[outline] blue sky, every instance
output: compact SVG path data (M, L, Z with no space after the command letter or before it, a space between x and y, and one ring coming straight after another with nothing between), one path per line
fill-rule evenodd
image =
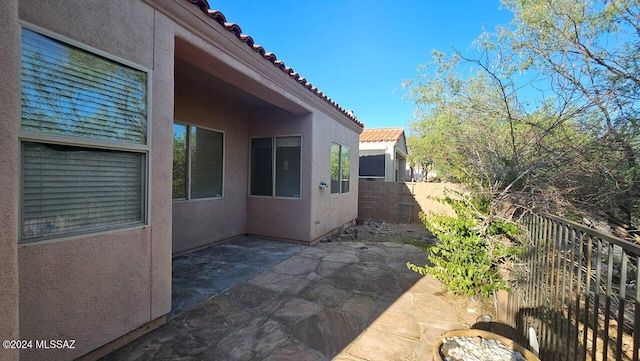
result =
M290 0L255 1L229 0L209 0L211 8L222 11L228 22L239 24L243 33L252 36L257 45L261 45L346 109L351 109L367 128L390 127L407 127L413 117L414 105L404 98L405 93L401 86L403 80L415 78L418 74L417 67L429 60L433 49L450 52L452 46L463 51L472 51L472 42L484 29L493 30L496 25L507 25L513 17L509 11L500 9L500 0L328 0L324 1Z

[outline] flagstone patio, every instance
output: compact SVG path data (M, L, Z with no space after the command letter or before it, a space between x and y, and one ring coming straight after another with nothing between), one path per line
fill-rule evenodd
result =
M174 259L174 307L165 325L106 356L103 360L203 360L252 361L293 360L297 361L328 360L351 361L432 360L432 346L437 336L446 331L463 327L456 311L442 296L441 283L429 277L423 277L405 268L407 260L424 265L426 254L412 245L393 242L329 242L307 247L246 237L234 241L215 246Z

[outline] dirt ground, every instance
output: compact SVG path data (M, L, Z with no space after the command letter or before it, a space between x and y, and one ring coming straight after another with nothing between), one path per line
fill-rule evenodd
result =
M411 244L433 245L439 240L427 230L424 225L419 223L403 224L390 223L380 220L366 219L363 224L347 228L339 235L333 240L337 240L365 242L391 242ZM465 327L470 327L483 328L482 316L489 314L494 322L496 318L496 314L493 297L486 300L481 297L475 297L455 295L443 289L439 296L452 306L456 310L459 322ZM425 265L428 260L425 257Z

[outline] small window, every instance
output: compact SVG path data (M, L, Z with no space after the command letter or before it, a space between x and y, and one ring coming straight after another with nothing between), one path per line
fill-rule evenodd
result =
M147 137L148 107L148 72L73 45L23 27L21 45L21 173L22 185L20 195L21 209L20 244L146 224L147 220L147 162L149 150Z
M173 199L193 199L222 197L223 189L223 133L190 125L174 123L173 150Z
M271 196L295 198L300 198L301 180L301 136L287 136L283 137L253 138L251 144L251 195L264 196Z
M351 167L350 158L350 147L336 143L332 143L331 148L331 193L333 194L348 193L350 188L350 171Z

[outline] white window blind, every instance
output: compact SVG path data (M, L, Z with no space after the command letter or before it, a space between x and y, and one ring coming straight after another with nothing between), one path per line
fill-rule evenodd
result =
M223 150L223 134L221 133L191 126L191 134L190 138L191 146L191 198L222 197Z
M174 123L173 152L173 200L223 197L223 167L224 137L223 133L191 125Z
M132 225L144 223L143 190L144 154L87 148L23 142L22 146L23 208L23 241L28 241L72 234L107 229L115 225Z
M84 138L138 144L146 144L147 101L147 74L141 71L74 47L27 29L22 29L22 130L53 134L75 136Z

